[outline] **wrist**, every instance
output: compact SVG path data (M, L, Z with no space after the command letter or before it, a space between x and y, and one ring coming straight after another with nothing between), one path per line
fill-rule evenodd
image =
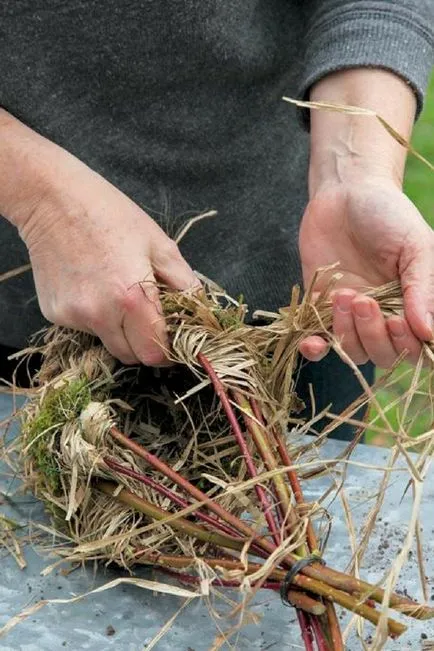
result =
M362 179L372 178L394 183L398 188L402 187L406 156L406 149L396 141L375 118L320 110L311 110L311 144L309 178L310 195L315 195L319 188L327 184L357 183ZM310 100L358 106L375 111L396 129L405 139L409 140L414 119L416 103L412 92L408 85L393 73L383 70L360 68L333 73L322 79L311 89Z
M31 216L37 212L40 205L47 201L55 189L64 157L69 155L64 150L27 127L4 110L0 109L0 177L2 181L0 185L0 214L3 216L21 231Z
M330 151L327 158L322 164L310 164L309 171L309 199L313 198L327 189L339 186L356 187L367 183L371 184L392 186L396 189L402 190L404 169L394 166L392 161L388 166L384 161L359 158L351 156L346 159L338 153L331 161Z

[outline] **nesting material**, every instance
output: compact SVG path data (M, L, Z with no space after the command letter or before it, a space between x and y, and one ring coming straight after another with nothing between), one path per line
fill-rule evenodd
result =
M256 336L256 329L244 324L244 308L215 291L199 296L165 293L163 300L173 338L172 358L177 364L168 369L122 369L95 338L56 327L47 331L42 349L44 363L37 379L39 387L37 395L24 409L21 448L25 477L33 492L44 501L62 528L76 544L120 536L117 543L100 551L97 556L129 566L135 562L136 551L150 546L156 551L191 554L197 547L193 539L174 536L170 526L160 525L142 533L144 518L99 492L96 499L90 482L98 478L119 480L119 474L108 467L106 461L111 461L131 471L148 475L181 497L180 489L155 469L149 474L149 465L117 442L108 433L113 425L172 467L210 496L248 478L244 462L216 396L194 358L200 350L205 354L228 386L239 387L253 395L260 394L272 402L266 386L260 383L260 373L257 368L261 353L255 342L246 339L247 332ZM163 509L169 506L169 500L130 476L123 475L119 483ZM221 504L239 514L250 507L259 524L264 522L263 516L244 492L223 497ZM263 461L256 459L259 473L264 469ZM204 552L207 545L199 545L199 551Z
M300 403L293 389L300 340L310 334L322 334L342 357L346 356L329 331L332 315L329 294L337 275L314 303L309 291L300 303L298 289L294 289L290 306L275 313L260 313L267 325L257 326L246 323L246 308L210 283L198 293L180 293L162 289L162 303L169 330L171 369L121 368L94 337L60 328L50 328L40 349L44 358L35 395L22 411L22 433L19 445L25 482L50 510L56 526L71 542L56 551L70 561L98 560L131 568L140 563L157 566L187 583L202 583L204 575L221 585L240 586L250 598L261 587L280 591L284 599L296 607L306 649L310 649L309 634L321 649L344 649L333 604L342 605L372 622L387 635L398 636L406 626L393 620L375 602L417 618L433 617L434 609L393 593L393 581L384 590L322 565L323 542L315 528L315 517L320 511L318 504L305 504L300 480L328 470L319 461L304 471L302 453L309 454L309 445L300 446L287 431L300 433L314 427L316 418L307 424L299 419ZM370 292L387 316L403 310L399 285L393 284ZM375 402L375 394L362 381L363 395L320 434L323 438L343 420L351 420L361 405ZM424 464L433 446L432 437L424 440ZM424 360L433 365L431 345L424 346ZM420 479L425 465L412 464ZM398 444L405 448L404 434Z

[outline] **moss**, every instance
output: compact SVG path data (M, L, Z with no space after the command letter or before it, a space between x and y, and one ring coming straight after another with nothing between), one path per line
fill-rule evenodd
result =
M227 308L215 309L214 314L222 328L225 330L235 329L240 327L243 323L243 321L239 308Z
M24 443L39 475L37 483L44 486L54 495L58 494L60 487L59 473L60 469L56 457L53 453L58 438L65 423L76 419L91 400L91 393L87 379L79 378L56 388L49 389L36 415L27 419L23 425L23 433Z
M167 316L174 314L177 314L180 310L180 303L174 298L172 294L166 293L161 297L161 301L163 308L164 314Z

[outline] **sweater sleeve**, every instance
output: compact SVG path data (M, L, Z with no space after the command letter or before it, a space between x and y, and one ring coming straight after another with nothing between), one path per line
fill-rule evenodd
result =
M335 71L356 67L373 67L387 69L402 77L413 88L417 101L417 113L420 113L431 69L434 63L434 0L307 0L304 4L307 26L305 36L305 50L299 91L299 95L304 99L308 98L310 87L321 78Z

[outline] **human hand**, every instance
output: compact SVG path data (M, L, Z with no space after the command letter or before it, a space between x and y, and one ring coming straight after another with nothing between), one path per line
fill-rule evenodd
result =
M156 279L175 289L185 289L200 283L181 255L177 246L145 212L111 184L65 151L57 147L53 154L56 162L54 175L51 165L41 193L32 192L32 202L20 201L20 218L15 220L21 236L28 247L41 311L48 320L56 324L92 333L99 337L111 354L126 364L143 363L147 365L161 365L167 361L163 350L167 346L165 322L159 301Z
M350 183L331 183L317 189L302 219L300 234L300 251L305 285L309 284L317 268L339 262L339 271L343 275L333 296L333 332L341 341L343 349L358 365L370 360L380 367L390 367L401 353L407 350L407 359L415 362L419 355L422 341L432 339L432 315L434 311L434 233L411 202L392 180L382 177L374 177ZM360 292L369 286L377 286L393 280L400 280L404 301L404 315L385 319L375 301ZM319 337L308 337L301 343L300 352L311 361L318 361L327 353L327 344ZM320 290L325 281L323 277L316 289Z

